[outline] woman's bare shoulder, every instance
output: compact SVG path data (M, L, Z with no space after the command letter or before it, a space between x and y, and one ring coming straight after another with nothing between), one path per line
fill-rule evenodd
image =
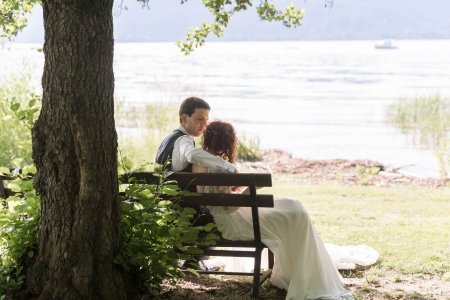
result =
M198 165L194 164L192 166L192 172L195 173L206 173L208 172L208 168Z

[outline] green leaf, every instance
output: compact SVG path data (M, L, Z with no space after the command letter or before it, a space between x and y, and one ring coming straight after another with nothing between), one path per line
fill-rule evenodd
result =
M192 274L193 274L198 277L201 275L195 270L190 268L189 268L187 269L186 270L186 271L191 273Z
M196 231L188 231L183 234L182 238L184 242L194 242L196 241L198 236L198 232Z
M202 250L196 247L188 247L186 252L190 254L202 254L203 252Z
M213 223L208 223L208 224L204 226L203 230L207 232L209 232L213 229L215 228L215 224Z
M26 174L24 175L31 174L35 174L37 171L36 167L34 166L36 165L30 164L32 165L27 165L23 167L22 172L22 174Z
M172 203L172 201L166 200L161 200L163 201L159 201L158 206L163 207L170 206Z
M11 173L9 169L9 168L4 167L0 167L0 175L10 175Z
M16 103L12 103L10 106L10 109L13 111L17 111L20 107L20 103L14 102Z
M140 203L134 203L133 207L135 208L133 209L140 210L144 209L144 206Z
M178 191L180 190L179 186L176 184L167 184L163 187L168 188Z
M144 197L148 199L153 199L155 195L148 189L144 189L146 190L141 191L139 194Z
M29 191L33 189L33 182L30 180L25 180L20 183L21 192L22 191Z
M185 196L200 196L200 194L195 192L187 191L189 190L185 190L181 192L180 195Z
M21 192L22 190L20 186L16 183L9 183L8 186L9 189L10 187L11 191L16 192Z
M6 200L7 202L11 202L9 201L13 202L20 201L20 198L16 196L9 196Z
M165 187L162 189L162 193L170 196L176 196L180 193L176 190L171 188Z
M190 215L194 215L198 212L193 208L189 207L185 207L183 210L184 213Z

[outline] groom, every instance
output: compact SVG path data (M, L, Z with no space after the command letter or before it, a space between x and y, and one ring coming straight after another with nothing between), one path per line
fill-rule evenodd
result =
M200 165L204 167L224 170L230 173L237 172L235 167L230 163L203 150L195 147L194 137L198 137L202 135L206 128L208 122L210 107L208 103L202 99L197 97L189 97L182 102L180 107L179 114L180 126L163 140L157 152L156 158L156 162L164 166L169 162L169 167L172 171L183 172L192 172L192 164ZM214 220L206 207L194 207L198 213L196 217L195 225L206 225Z
M235 168L232 164L201 149L195 147L194 137L198 137L202 135L207 125L209 117L210 107L208 103L202 99L197 97L189 97L182 102L180 106L179 113L180 126L162 141L156 156L156 162L164 166L168 161L172 171L192 172L192 164L196 164L209 168L221 169L231 173L236 172Z

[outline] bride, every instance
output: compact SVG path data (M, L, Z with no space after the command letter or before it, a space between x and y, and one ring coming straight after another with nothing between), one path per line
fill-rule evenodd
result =
M352 293L344 288L341 276L334 265L307 213L299 201L292 199L274 197L274 208L260 208L259 212L262 241L274 254L275 262L271 277L271 283L277 287L287 290L286 299L354 299ZM251 211L248 207L233 208L229 207L209 207L215 222L223 237L232 240L248 240L253 238ZM203 149L234 164L237 140L235 130L231 124L220 121L215 121L210 123L206 129L202 138L202 145ZM199 187L205 192L222 192L226 189L231 193L233 188L225 187L210 187ZM193 172L221 172L215 169L209 169L193 164Z

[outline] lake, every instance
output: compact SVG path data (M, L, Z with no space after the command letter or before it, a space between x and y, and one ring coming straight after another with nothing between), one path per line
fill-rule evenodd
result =
M115 45L115 59L116 97L131 105L140 105L151 102L179 102L189 96L200 96L212 105L211 118L227 120L235 124L239 135L258 136L262 148L279 148L291 152L298 157L309 159L371 159L398 168L404 172L422 176L433 177L438 175L438 162L433 150L418 146L385 121L386 107L400 98L438 94L450 98L450 40L432 40L406 41L395 41L396 49L387 50L374 48L375 41L309 41L275 42L210 42L189 56L183 55L173 43L120 43ZM33 84L38 88L43 65L43 53L36 51L41 45L25 44L8 44L0 48L1 58L0 78L23 69L23 59L27 60L33 75Z

